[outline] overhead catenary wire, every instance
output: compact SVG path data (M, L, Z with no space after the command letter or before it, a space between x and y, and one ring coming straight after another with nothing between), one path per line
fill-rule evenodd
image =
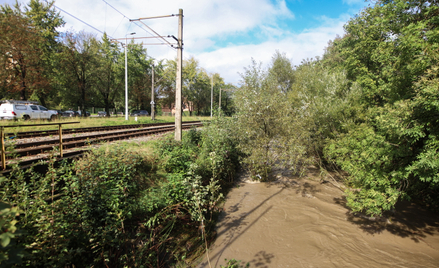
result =
M106 1L104 0L102 0L102 1L113 9L121 15L122 15L124 19L126 19L131 20L128 17L121 12ZM145 31L147 33L151 35L154 35L136 23L133 23L141 29Z
M174 46L163 37L156 32L151 28L141 21L141 19L130 19L130 22L134 21L138 21L144 25L153 32L155 33L155 35L159 37L163 40L170 45L171 48L174 48ZM170 37L169 35L168 37Z
M124 18L129 19L129 18L125 16L125 15L115 8L110 4L106 1L104 0L102 0L102 1L112 8L117 12L124 17Z
M178 39L177 42L177 47L172 43L166 40L165 37L170 38L175 38L173 35L161 36L150 27L141 21L141 20L145 19L149 19L166 18L170 17L179 16L174 14L168 15L149 17L137 19L130 19L125 15L110 4L106 0L102 0L105 4L109 6L113 9L123 17L119 23L113 35L124 19L128 19L130 23L132 22L141 29L152 36L148 37L142 37L145 38L158 38L162 39L165 43L152 43L144 44L142 41L142 45L166 45L173 49L178 48ZM98 32L104 35L104 32L100 30L88 23L82 20L70 13L62 9L55 5L54 7L70 16ZM155 33L153 34L136 23L138 21L139 21L150 30ZM107 34L110 39L117 41L117 39ZM134 39L140 39L139 37Z
M81 22L98 32L102 34L104 34L104 32L102 32L102 31L87 23L73 15L66 11L62 9L55 5L54 6L54 7L70 16L77 20ZM109 36L108 36L109 38L114 39L113 37Z
M114 35L122 22L125 18L122 18L119 23L115 30L114 29L113 35Z

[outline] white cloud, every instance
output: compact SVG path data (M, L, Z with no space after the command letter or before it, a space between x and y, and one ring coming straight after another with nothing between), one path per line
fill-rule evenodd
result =
M337 19L321 18L324 26L312 29L308 29L298 34L289 34L286 38L276 41L271 40L258 44L235 46L230 46L206 53L202 53L197 56L201 65L209 72L218 72L225 78L226 82L237 84L240 80L240 75L237 73L242 73L245 67L251 64L251 58L254 58L257 62L261 62L265 65L269 64L274 53L277 49L282 53L286 53L287 58L292 59L294 65L299 65L302 60L308 58L312 58L323 55L324 49L328 41L334 39L337 34L342 36L344 32L343 27L348 18L345 14Z
M176 0L148 1L126 0L123 5L112 0L105 0L112 6L131 19L161 15L178 14L179 8L183 8L184 18L184 37L191 39L200 39L246 31L255 27L260 24L271 23L277 18L282 17L292 18L294 16L287 8L284 0L278 1L273 5L270 0L255 0L251 1L229 0L186 0L180 1ZM103 1L75 0L57 0L55 4L60 8L101 30L106 29L110 35L123 36L128 30L128 20L122 20L123 16ZM167 18L166 19L144 20L148 25L161 34L168 35L177 35L177 18ZM62 13L75 29L84 28L84 24ZM129 29L144 33L133 24ZM123 24L118 27L121 20Z
M365 0L343 0L343 3L350 5L364 4Z
M127 32L137 32L136 37L147 36L146 32L128 21L121 13L132 19L162 15L177 14L181 7L184 13L184 28L183 32L184 50L184 57L193 56L200 61L200 65L209 72L217 72L224 77L226 82L237 83L240 78L237 72L243 72L243 67L248 66L252 57L256 60L268 65L275 50L285 52L287 56L292 59L294 64L299 64L302 59L322 55L327 42L338 34L343 35L343 25L350 17L343 15L336 19L332 19L324 17L319 18L323 26L311 29L306 29L298 33L291 33L287 29L279 27L278 21L294 21L294 14L287 7L286 0L173 0L126 0L122 1L110 0L105 0L109 5L102 0L56 0L55 5L85 22L115 38L123 38ZM149 20L143 20L146 24L162 35L177 35L178 19L174 17ZM166 46L146 46L149 55L158 59L176 59L176 50ZM67 22L65 30L72 28L78 31L82 29L89 32L97 32L63 12L60 12ZM228 41L230 36L237 39L241 36L246 36L252 30L260 40L253 43L247 38L244 45L232 44ZM346 3L353 4L364 0L342 0ZM226 47L221 47L217 40L227 43ZM149 39L143 42L153 42Z

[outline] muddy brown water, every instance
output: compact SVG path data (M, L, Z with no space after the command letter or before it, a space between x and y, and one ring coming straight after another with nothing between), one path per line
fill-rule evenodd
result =
M219 267L226 264L225 259L241 260L241 264L249 263L251 267L422 267L439 267L439 215L414 204L406 203L400 204L392 215L386 218L372 219L362 216L353 216L346 207L342 191L330 183L322 183L317 179L303 179L283 177L271 183L253 183L242 179L227 196L223 212L217 225L217 238L208 253L211 267ZM206 256L197 267L210 267Z

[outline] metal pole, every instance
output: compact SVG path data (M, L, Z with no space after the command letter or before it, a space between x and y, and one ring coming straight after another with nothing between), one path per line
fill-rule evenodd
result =
M181 141L182 137L182 113L181 109L182 105L182 65L183 35L183 9L179 9L178 36L177 60L176 86L175 107L175 141Z
M155 112L154 105L155 107L154 96L154 64L152 64L152 80L151 97L151 120L155 120Z

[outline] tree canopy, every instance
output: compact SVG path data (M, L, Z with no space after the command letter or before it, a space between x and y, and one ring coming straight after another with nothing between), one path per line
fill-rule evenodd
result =
M59 27L64 25L64 20L55 9L53 1L31 0L26 6L16 5L12 7L8 5L0 6L0 33L2 37L0 41L0 62L5 67L0 69L0 95L2 99L23 99L36 100L53 109L79 109L83 111L92 107L104 108L110 116L110 109L120 110L124 106L125 78L125 50L123 45L109 39L105 32L101 39L88 32L58 32ZM151 110L152 67L155 62L143 46L132 41L127 46L129 106L130 110L134 109ZM184 83L183 100L192 102L194 110L189 110L198 114L207 114L210 110L210 88L209 75L199 65L196 59L192 58L184 62ZM174 59L167 61L158 61L155 67L155 80L156 107L169 107L174 101L176 72ZM222 78L216 73L215 86L215 100L218 104L219 89L230 88L230 85L225 85ZM233 111L230 94L223 94L223 108L228 111Z

